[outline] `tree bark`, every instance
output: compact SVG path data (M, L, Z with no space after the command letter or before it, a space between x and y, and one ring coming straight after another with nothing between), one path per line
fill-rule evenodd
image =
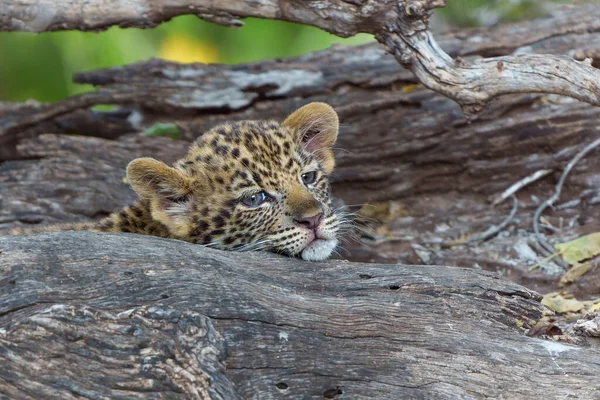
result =
M114 26L152 27L177 15L192 14L208 21L230 26L241 26L239 18L254 17L284 20L315 26L342 37L346 37L365 32L373 34L401 64L413 72L423 85L456 101L468 117L476 115L494 98L506 94L539 92L565 95L595 105L600 105L600 73L587 62L578 62L567 56L521 54L468 61L460 58L452 59L436 42L428 29L429 17L433 9L445 6L445 0L416 0L396 1L384 0L364 2L337 0L328 2L291 0L250 2L239 0L227 0L216 2L205 0L160 0L156 1L138 0L120 1L118 7L105 0L91 0L82 5L75 5L73 1L51 0L1 0L0 5L0 30L12 31L21 30L38 32L63 29L98 30ZM572 22L576 29L581 26L581 18L593 22L585 27L597 31L600 10L592 4L560 9L559 13Z
M22 224L97 220L136 199L123 180L125 165L134 157L151 156L170 162L184 155L188 143L207 129L228 119L282 118L296 108L310 101L327 101L340 113L342 123L333 192L348 205L369 203L383 209L389 205L397 211L378 217L384 228L375 242L345 244L344 258L353 260L416 264L429 263L475 267L497 271L515 281L543 292L555 290L563 269L551 258L534 271L528 269L547 257L538 250L531 226L534 209L551 194L563 168L578 151L598 137L598 108L558 97L535 95L505 96L490 104L487 110L468 124L455 103L417 85L411 73L398 67L394 59L376 44L352 48L338 48L293 59L236 66L179 65L156 60L145 63L76 75L77 82L95 84L99 90L52 105L22 105L20 113L6 111L0 122L3 155L18 159L0 164L0 229ZM497 28L491 31L465 30L446 35L443 44L448 53L461 56L543 52L567 53L580 58L597 56L600 33L573 24L569 14ZM596 152L583 159L570 174L556 208L543 214L557 231L546 231L549 243L559 243L596 230L594 222L600 217L597 174L600 162ZM492 207L489 202L519 180L540 172L542 177L516 192L519 202L515 216L500 235L469 245L441 246L446 242L474 236L503 221L512 211L509 202ZM134 134L116 140L36 134L74 132L107 138L142 130L157 121L177 123L185 142ZM594 297L600 284L600 271L592 271L566 288L581 297ZM109 114L85 111L88 104L118 104L124 108ZM523 31L535 32L533 45Z
M539 324L549 313L535 292L479 270L488 269L539 291L555 290L562 268L547 258L535 272L528 269L543 258L531 229L533 211L552 193L563 167L599 134L597 108L560 97L528 94L501 97L468 122L454 102L417 85L418 81L379 45L338 48L293 59L238 66L180 65L158 61L77 75L77 82L95 84L99 89L55 104L0 104L0 229L29 224L96 220L136 199L124 180L124 168L132 158L149 155L170 163L183 155L189 143L213 125L231 119L281 118L308 101L327 101L340 113L342 124L333 193L349 205L371 203L370 216L381 222L370 241L345 244L344 258L395 264L362 264L336 260L314 264L268 254L226 253L176 241L137 236L73 232L0 238L0 394L12 398L266 398L531 398L546 392L556 397L593 398L597 391L599 349L572 346L525 336L540 331ZM440 44L452 57L495 56L540 53L566 54L579 59L597 56L599 39L597 9L580 6L542 20L498 27L491 31L463 30L446 35ZM545 235L551 244L597 230L599 158L595 152L582 159L569 176L556 209L544 212L545 221L555 227ZM564 288L579 298L597 296L600 274L598 268ZM183 140L147 136L141 131L157 122L176 122ZM468 245L467 241L515 212L500 234ZM524 177L533 182L516 191L518 209L496 199ZM91 104L117 104L122 108L106 114L87 110ZM402 264L435 264L474 267L470 269Z
M541 296L525 288L470 269L433 266L379 265L334 261L314 263L265 254L221 252L178 241L136 235L81 232L58 233L0 238L0 393L13 398L100 398L279 398L437 398L441 399L499 397L524 400L546 392L556 397L593 398L597 391L595 378L600 372L598 349L586 349L524 336L547 311L538 301Z

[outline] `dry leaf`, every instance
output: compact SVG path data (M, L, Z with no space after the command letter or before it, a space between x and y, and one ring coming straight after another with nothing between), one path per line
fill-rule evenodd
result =
M555 248L561 253L564 260L568 263L572 265L576 264L582 261L593 257L600 254L600 232L595 232L565 243L555 245Z
M571 312L579 312L585 308L584 302L571 298L569 299L564 297L558 293L554 292L545 295L542 300L541 303L556 312L560 314Z
M402 92L407 93L409 93L419 88L421 88L424 86L421 84L410 84L402 87Z
M600 309L600 299L580 301L574 298L572 294L556 292L545 294L541 302L541 303L557 313L562 314L571 313L582 314L588 311L592 311Z
M586 263L576 264L571 268L562 276L560 280L559 285L561 287L569 283L574 282L578 278L582 276L591 270L592 266L591 262L584 262Z
M552 318L546 317L541 318L536 324L527 331L527 336L554 336L563 334L563 332L559 326L555 323L556 321Z
M375 220L381 223L385 223L393 221L401 217L408 216L409 214L408 210L405 205L400 202L394 201L387 202L382 202L369 204L365 204L358 212L358 215L366 218Z

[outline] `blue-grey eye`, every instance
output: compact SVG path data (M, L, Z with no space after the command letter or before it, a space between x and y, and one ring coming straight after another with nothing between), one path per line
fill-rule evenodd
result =
M263 191L256 193L247 195L242 198L241 201L245 206L252 208L254 208L259 206L266 201L267 197L267 196L264 191Z
M301 175L303 183L307 185L315 182L317 176L317 172L315 171L310 171L312 172L308 172Z

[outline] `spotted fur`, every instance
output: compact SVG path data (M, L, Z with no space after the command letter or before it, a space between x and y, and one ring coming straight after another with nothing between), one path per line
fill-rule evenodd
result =
M127 169L128 180L140 198L138 202L106 218L94 226L84 225L69 228L116 232L131 232L177 239L221 249L239 251L262 250L300 257L307 260L322 260L330 256L338 244L338 239L344 220L331 206L331 187L327 177L334 169L334 158L330 147L335 143L338 132L338 116L331 107L322 103L311 103L294 112L281 124L274 121L250 121L230 122L215 127L203 135L191 146L187 155L172 167L151 158L142 158L131 161ZM256 206L247 203L260 200L264 196L266 200ZM312 172L316 173L314 182L306 183Z

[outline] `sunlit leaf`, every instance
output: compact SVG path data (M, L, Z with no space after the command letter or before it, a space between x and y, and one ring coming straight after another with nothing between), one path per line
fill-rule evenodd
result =
M563 286L566 284L573 282L578 278L582 276L591 270L592 266L591 262L584 262L586 263L576 264L566 272L560 279L559 286Z
M379 202L366 204L356 213L361 217L365 218L367 221L372 220L382 223L390 222L402 217L410 215L409 211L403 203L396 201L389 201L387 202Z
M176 140L180 139L181 135L180 131L176 124L170 123L157 123L144 130L144 134L148 136L156 136L169 137Z
M568 263L573 265L582 261L593 257L600 254L600 232L596 232L565 243L555 245L555 248L562 254L562 258Z
M423 87L423 85L421 84L410 84L402 87L402 92L409 93L415 90Z
M561 294L555 293L549 293L544 296L541 303L554 311L560 314L571 312L577 312L586 308L584 302L571 298L564 298Z

